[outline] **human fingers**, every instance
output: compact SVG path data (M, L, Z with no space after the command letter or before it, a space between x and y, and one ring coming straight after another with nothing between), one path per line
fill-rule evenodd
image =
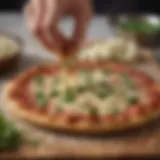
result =
M81 1L81 7L79 4L79 9L73 11L73 15L75 19L76 23L74 33L73 31L73 35L71 39L71 43L69 51L70 49L71 51L69 52L74 52L79 49L81 45L82 45L85 38L89 23L91 19L92 15L92 9L90 1L85 1L85 3L82 3Z
M57 54L61 52L62 44L64 43L65 39L65 38L58 29L58 25L59 21L63 14L63 8L60 3L60 1L56 0L46 0L46 6L47 10L45 14L44 20L42 26L42 32L44 36L45 36L48 41L48 42L52 44L52 51L56 51Z
M46 1L40 0L31 0L25 7L25 16L27 23L28 27L33 34L47 49L52 50L53 44L51 43L50 42L46 36L43 31L43 21L45 16L46 8Z

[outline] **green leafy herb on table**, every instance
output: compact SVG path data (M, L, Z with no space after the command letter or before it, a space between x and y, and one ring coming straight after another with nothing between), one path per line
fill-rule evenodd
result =
M16 129L14 125L6 119L2 113L0 113L0 150L6 150L15 149L20 144L21 140L21 136L20 132Z
M23 132L18 130L14 125L13 123L12 123L6 118L5 117L1 112L0 115L0 151L14 150L15 149L22 143L22 138L23 140L23 141L28 143L33 146L38 146L40 143L41 142L40 139L33 139L27 138L27 134L26 136L24 131L24 135Z

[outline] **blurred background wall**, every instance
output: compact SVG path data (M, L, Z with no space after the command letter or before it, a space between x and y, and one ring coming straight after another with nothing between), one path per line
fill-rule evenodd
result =
M141 12L159 14L160 12L160 6L158 0L93 0L94 7L97 14L116 13L124 13L128 12L132 13ZM0 0L0 11L20 11L25 2L27 2L27 0Z

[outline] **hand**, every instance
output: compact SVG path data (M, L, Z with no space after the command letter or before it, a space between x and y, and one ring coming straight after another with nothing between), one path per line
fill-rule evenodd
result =
M32 32L42 43L45 47L51 51L55 51L58 54L62 56L66 56L66 54L71 54L76 52L83 42L88 25L92 14L91 1L92 0L30 0L28 4L26 5L25 10L25 14L27 22L29 28ZM67 14L71 14L71 16L75 19L76 23L75 28L73 34L71 38L65 37L62 33L58 28L58 23L61 18Z

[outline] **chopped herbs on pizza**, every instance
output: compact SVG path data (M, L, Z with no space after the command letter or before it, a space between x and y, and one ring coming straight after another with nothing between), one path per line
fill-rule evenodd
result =
M54 109L56 108L56 112L61 110L81 113L94 115L97 114L103 115L106 114L113 114L122 112L130 106L139 102L143 94L135 84L135 83L127 74L116 72L111 72L110 70L102 69L97 69L93 71L83 70L76 72L69 76L68 73L61 72L53 76L49 75L40 75L33 80L30 86L32 91L36 98L36 103L40 108L49 105Z

